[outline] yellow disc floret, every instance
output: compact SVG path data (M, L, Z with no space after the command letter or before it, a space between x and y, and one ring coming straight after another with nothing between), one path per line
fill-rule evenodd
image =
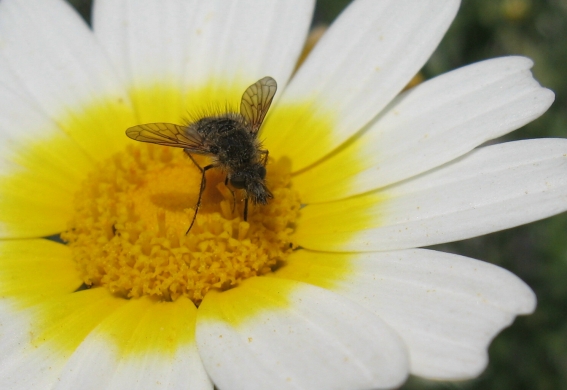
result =
M164 300L174 300L183 295L198 305L210 288L227 289L250 277L267 274L282 263L293 249L291 238L300 207L299 197L291 187L290 168L286 161L268 162L266 182L274 197L266 206L250 204L248 221L243 221L243 191L232 191L224 185L225 174L214 169L207 172L207 183L202 202L196 221L189 234L185 234L193 216L202 174L180 149L149 145L136 145L100 164L95 172L90 174L76 195L75 214L68 231L61 235L68 242L85 284L89 286L105 286L113 293L132 298L148 295Z

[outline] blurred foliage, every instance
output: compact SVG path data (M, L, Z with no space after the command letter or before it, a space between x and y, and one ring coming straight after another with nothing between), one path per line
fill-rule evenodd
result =
M563 214L532 224L464 241L436 246L435 249L457 253L497 264L515 273L533 288L540 302L534 315L519 318L511 327L503 331L491 345L489 366L481 376L474 380L455 383L427 381L413 377L402 389L408 390L427 389L453 389L546 390L567 389L567 238L567 215ZM423 77L430 78L467 64L494 57L510 55L523 55L534 59L534 74L541 84L556 92L556 101L545 115L521 129L506 136L504 140L547 137L566 137L567 131L567 0L463 0L459 13L444 39L422 71ZM315 14L314 25L330 23L350 1L346 0L319 0ZM88 22L90 16L90 0L69 0Z

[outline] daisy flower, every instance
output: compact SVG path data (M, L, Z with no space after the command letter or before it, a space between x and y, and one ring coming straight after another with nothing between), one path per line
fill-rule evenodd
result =
M307 34L314 5L312 1L218 0L95 0L91 30L63 0L1 0L0 5L0 159L0 383L1 389L213 389L346 389L393 388L403 383L409 374L444 380L472 378L487 365L487 345L516 315L532 313L536 303L532 290L509 271L474 259L417 248L477 236L541 219L567 210L567 140L538 139L483 146L485 142L517 129L542 114L553 101L553 94L532 79L530 59L519 57L496 58L458 69L400 93L433 52L458 11L458 0L357 0L341 14L295 73L294 68ZM200 172L180 149L136 143L123 134L127 128L146 123L186 123L204 115L238 109L243 90L266 75L274 78L280 87L259 135L269 155L266 182L274 197L265 205L251 205L247 222L243 218L243 193L225 186L223 171L209 170L202 205L192 230L186 235L199 192ZM42 238L60 234L65 244Z

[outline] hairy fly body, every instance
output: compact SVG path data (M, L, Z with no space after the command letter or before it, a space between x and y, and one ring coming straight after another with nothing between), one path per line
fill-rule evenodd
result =
M229 113L201 118L184 126L167 123L156 123L137 125L126 130L126 135L134 140L162 145L182 148L201 172L202 176L199 194L193 218L187 231L191 230L201 204L202 195L206 185L206 171L216 167L226 173L225 185L229 183L234 188L245 192L244 220L247 220L249 198L255 204L266 204L273 196L267 187L265 182L268 151L261 148L258 133L270 106L277 89L277 82L272 77L265 77L247 88L241 99L240 113ZM210 156L212 163L202 168L193 158L194 154Z

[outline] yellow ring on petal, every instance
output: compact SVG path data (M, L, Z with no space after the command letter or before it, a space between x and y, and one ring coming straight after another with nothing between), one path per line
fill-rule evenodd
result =
M251 205L248 221L243 221L242 196L237 193L235 209L233 195L224 184L225 173L213 169L207 173L207 184L201 208L191 232L185 235L193 214L199 190L200 172L180 149L137 143L124 136L125 126L138 124L132 113L114 118L112 112L124 112L125 102L105 101L98 99L92 107L87 105L74 115L65 115L59 125L81 144L96 132L94 124L107 123L112 132L119 132L125 141L118 145L110 139L108 149L119 151L95 163L93 171L84 173L85 178L75 196L74 215L65 215L69 220L69 229L61 235L69 244L81 278L88 286L104 286L112 293L125 298L152 297L159 300L173 301L184 295L198 305L210 289L226 290L251 277L265 275L284 265L287 257L296 246L293 236L299 219L301 203L297 190L293 188L292 162L281 155L277 161L270 159L267 169L267 183L274 196L267 206ZM167 121L175 123L216 110L236 107L242 93L237 87L224 88L221 82L186 93L168 85L133 89L130 93L133 108L144 121ZM269 134L275 135L279 126L284 133L292 129L307 132L309 126L325 127L331 137L334 118L331 114L320 117L311 112L312 101L272 107ZM314 144L314 148L324 147L330 142L324 139ZM90 151L96 156L98 146ZM275 145L273 155L279 155ZM204 157L199 163L207 164Z
M282 264L295 247L292 237L301 204L298 196L291 183L291 164L286 158L268 161L266 182L274 197L267 205L249 205L248 221L243 221L243 194L237 190L233 193L224 183L226 174L217 169L208 170L206 186L197 218L189 234L185 234L191 222L199 192L201 173L181 149L132 142L125 150L98 164L83 183L75 198L75 213L70 222L68 231L61 235L72 249L82 278L88 286L105 286L113 293L126 298L153 297L160 300L173 301L184 295L198 305L211 288L226 290L236 286L245 279L269 273ZM236 93L229 90L214 93L214 87L205 87L186 96L187 118L233 107ZM132 100L145 120L167 118L169 114L163 110L164 104L148 106L155 96L161 96L174 105L183 100L173 89L152 89L133 92ZM202 167L209 163L207 157L194 156ZM287 117L292 117L294 112L304 112L289 108ZM183 123L182 115L172 123ZM228 97L223 106L219 97Z

